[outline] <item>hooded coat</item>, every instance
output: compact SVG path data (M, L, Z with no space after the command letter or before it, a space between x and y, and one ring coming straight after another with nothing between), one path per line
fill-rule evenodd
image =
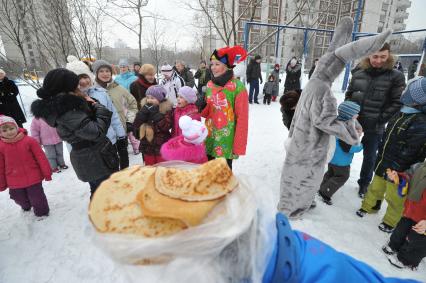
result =
M37 141L31 137L28 137L25 129L19 129L19 134L21 137L18 141L10 142L0 140L0 192L7 188L14 189L19 189L28 187L40 183L44 180L51 180L51 167L41 147Z
M109 127L111 122L112 112L99 103L90 105L82 98L70 93L60 93L47 99L39 99L34 101L31 106L31 110L35 117L44 119L50 127L55 127L61 139L69 143L73 147L70 154L71 163L79 179L85 182L93 181L109 175L118 169L118 159L116 151L106 136Z
M359 136L357 132L355 120L341 121L337 119L337 106L336 99L331 90L332 81L344 70L345 63L380 49L391 32L387 31L379 35L366 38L347 44L351 39L353 23L351 17L343 17L336 29L332 41L327 51L318 62L317 68L302 93L296 109L289 133L290 140L281 176L281 191L278 209L293 218L300 217L311 205L322 179L326 163L330 142L330 136L334 136L351 145L359 144Z

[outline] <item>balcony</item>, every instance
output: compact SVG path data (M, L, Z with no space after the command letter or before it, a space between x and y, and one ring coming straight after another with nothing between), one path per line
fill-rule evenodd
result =
M411 7L411 1L409 0L399 0L397 3L397 8L407 8Z
M409 12L403 11L399 11L395 13L395 20L398 19L408 19L409 14L407 13Z
M405 30L406 26L406 24L402 23L396 23L392 25L394 26L393 27L394 31L400 31Z

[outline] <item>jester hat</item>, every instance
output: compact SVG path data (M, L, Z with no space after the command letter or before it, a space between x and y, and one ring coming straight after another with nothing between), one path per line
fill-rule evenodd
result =
M247 56L248 55L246 50L240 46L233 46L231 47L226 47L219 49L215 49L210 58L210 60L217 60L223 63L229 67L227 68L231 68L231 69L235 67L235 63L239 63L243 61L244 61Z

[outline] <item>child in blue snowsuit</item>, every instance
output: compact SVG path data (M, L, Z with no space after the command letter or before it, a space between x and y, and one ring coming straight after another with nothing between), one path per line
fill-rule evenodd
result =
M334 249L326 244L302 232L292 230L287 218L279 212L276 216L277 238L274 250L263 277L262 283L332 283L336 282L353 283L367 282L370 283L414 283L419 281L409 279L389 278L385 277L368 265Z
M328 170L325 174L318 193L322 199L323 202L329 205L332 205L331 197L344 185L349 178L350 174L350 165L353 159L354 153L359 152L363 149L362 144L352 146L339 139L336 138L336 146L333 158L328 165ZM360 106L356 103L349 101L345 101L338 106L338 120L344 121L348 121L358 114L360 110Z

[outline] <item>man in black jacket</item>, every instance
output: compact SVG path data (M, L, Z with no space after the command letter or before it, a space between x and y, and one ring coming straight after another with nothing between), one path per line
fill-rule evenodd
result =
M386 123L390 120L395 113L401 109L400 97L405 85L405 79L403 74L393 68L394 62L394 58L390 53L390 46L386 43L379 51L364 59L352 72L352 78L346 93L346 99L358 103L361 107L358 119L364 130L364 135L361 142L364 148L363 152L364 156L359 181L359 196L363 198L371 181L375 162L377 157L377 149L382 139Z
M250 62L247 67L246 74L247 81L250 85L249 94L249 103L252 104L253 102L253 97L254 99L254 103L259 104L258 100L259 88L259 78L260 80L260 84L264 83L263 82L261 72L261 67L260 65L261 61L261 57L260 55L256 55Z

